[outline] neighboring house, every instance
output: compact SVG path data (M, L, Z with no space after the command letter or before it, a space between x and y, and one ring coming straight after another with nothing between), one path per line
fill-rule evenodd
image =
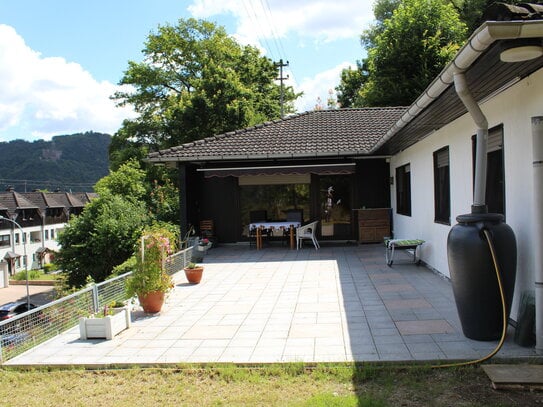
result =
M452 61L409 108L395 108L316 111L213 137L150 154L149 162L177 165L183 190L181 225L183 229L204 219L214 219L218 239L224 241L240 241L248 210L273 198L264 188L254 188L244 191L248 185L274 184L293 181L307 194L308 213L304 220L323 219L321 203L327 187L334 186L334 200L348 193L347 202L352 215L341 219L349 222L350 230L339 227L331 238L359 239L354 209L391 207L393 236L399 238L418 238L426 241L421 250L422 260L430 267L449 277L446 243L448 234L458 215L470 212L473 198L474 160L474 137L479 129L455 90L455 77L459 86L466 85L489 122L487 202L490 211L503 213L516 235L518 255L517 281L511 318L517 317L520 293L534 289L534 274L541 270L541 237L536 234L543 227L536 223L543 209L534 196L533 135L538 138L538 128L531 123L543 117L543 33L542 6L534 5L529 13L523 8L502 6L497 15L501 21L488 21L478 28ZM503 51L509 52L508 63L499 58ZM517 56L533 58L516 62Z
M57 236L72 215L79 215L84 207L95 195L94 193L86 194L36 192L20 193L11 190L0 192L0 216L15 222L21 227L22 231L12 222L0 219L0 288L8 285L9 276L20 270L39 268L53 260L54 252L58 250Z

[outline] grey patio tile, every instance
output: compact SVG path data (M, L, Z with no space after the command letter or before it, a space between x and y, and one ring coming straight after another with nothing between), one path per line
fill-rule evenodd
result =
M374 335L373 338L374 342L379 345L380 344L386 345L391 344L399 344L403 345L404 344L404 340L402 336L398 334L396 335L381 335L383 336Z
M408 344L425 343L435 343L433 336L431 335L419 334L421 335L407 335L403 336L404 343Z
M165 330L164 330L155 336L155 342L157 339L159 340L180 339L188 329L188 327L183 328L175 327L171 328L171 327Z
M417 316L412 310L408 309L406 310L394 310L390 311L390 315L393 321L407 321L416 320Z
M181 274L175 277L178 283L160 314L148 315L136 310L132 313L133 326L110 341L80 341L78 330L74 329L8 362L17 363L93 364L126 363L235 362L334 361L355 360L359 361L426 360L477 358L485 355L494 348L496 342L482 343L466 339L462 333L449 281L421 267L397 264L392 268L386 267L382 245L367 245L344 247L328 247L324 244L317 254L309 248L299 251L271 246L259 251L235 246L214 248L209 254L204 280L198 285L188 285ZM535 350L520 348L509 336L498 356L533 356Z
M429 334L446 333L450 333L455 332L454 328L446 321L442 320L419 320L417 321L400 321L396 322L398 329L402 335L419 334Z
M396 327L390 328L372 328L371 330L371 334L374 336L393 335L395 335L398 333L398 329Z
M380 329L390 329L395 327L395 323L394 322L391 318L384 317L382 318L368 318L368 324L372 330L373 331Z
M479 352L478 352L470 346L464 341L458 342L448 342L438 343L439 347L446 356L450 358L465 358L463 357L471 358L475 358L479 357Z
M201 345L203 341L202 339L180 339L175 342L172 346L172 348L180 348L191 349L195 349Z
M421 361L433 361L446 359L446 355L444 353L440 352L432 352L426 353L422 352L424 353L412 353L412 356L414 360Z
M239 327L236 325L220 325L196 325L190 329L183 335L182 339L206 339L210 338L217 339L232 339Z
M442 350L441 349L437 344L428 342L424 342L426 343L410 343L406 344L407 347L412 354L435 353L439 353L443 354Z
M315 323L313 324L292 324L290 332L288 336L292 338L315 337L333 337L337 335L342 331L341 324L319 324Z
M287 327L288 328L276 329L266 329L262 332L260 337L263 339L284 339L288 338L289 334L289 328Z

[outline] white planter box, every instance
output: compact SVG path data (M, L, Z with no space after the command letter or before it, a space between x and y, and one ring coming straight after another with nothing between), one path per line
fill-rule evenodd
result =
M82 340L93 339L105 339L109 340L111 339L120 332L130 327L130 313L128 307L124 307L114 311L114 315L110 315L102 318L80 318L79 326L80 330L80 336Z

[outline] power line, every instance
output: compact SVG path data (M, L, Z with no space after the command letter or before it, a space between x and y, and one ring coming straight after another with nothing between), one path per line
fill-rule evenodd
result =
M272 57L272 59L274 59L274 55L273 50L270 46L267 40L265 35L261 36L261 24L259 24L259 21L258 16L255 10L251 1L249 1L249 5L251 8L254 19L253 18L247 6L245 1L242 1L243 6L246 12L249 19L250 20L254 21L257 28L255 32L256 32L257 39L258 39L261 44L264 43L266 49L271 53Z
M274 26L274 22L270 7L268 1L266 0L259 0L262 7L264 17L268 22L274 43L278 53L280 57L286 57L286 53L285 53L281 43L280 39L275 31ZM265 1L267 8L264 4L264 1Z
M67 182L63 181L40 180L18 179L14 179L0 178L0 183L8 186L13 184L18 185L24 186L25 192L27 192L27 188L35 189L41 187L53 188L72 189L93 189L94 183Z

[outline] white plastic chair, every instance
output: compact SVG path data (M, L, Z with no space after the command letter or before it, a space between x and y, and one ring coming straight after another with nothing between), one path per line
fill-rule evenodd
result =
M318 221L314 221L306 225L298 227L296 231L297 250L301 248L303 239L311 239L317 251L320 247L320 246L316 238L316 232Z

